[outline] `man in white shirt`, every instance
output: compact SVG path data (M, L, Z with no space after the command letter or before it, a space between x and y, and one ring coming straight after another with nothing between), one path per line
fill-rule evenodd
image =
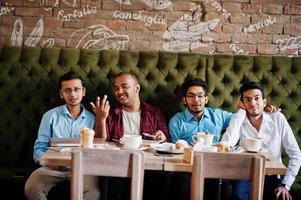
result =
M246 109L244 110L240 109L238 113L231 120L228 128L222 138L221 143L228 146L235 146L239 141L239 145L243 145L246 137L255 137L262 138L262 147L269 150L273 155L275 157L281 161L281 149L283 148L289 157L289 162L286 174L281 181L277 176L266 176L264 191L264 199L292 199L292 198L289 192L290 188L294 181L301 164L301 155L300 150L293 133L284 115L280 112L268 113L263 110L266 104L266 100L264 94L263 86L254 82L249 82L240 87L241 100ZM239 199L248 199L249 189L249 182L243 181L238 181L234 189L234 196Z

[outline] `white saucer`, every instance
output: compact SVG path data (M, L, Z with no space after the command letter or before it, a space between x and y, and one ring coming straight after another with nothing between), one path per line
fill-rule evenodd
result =
M150 146L155 150L159 152L174 154L181 154L185 151L182 149L174 149L176 148L168 149L164 149L162 144L151 144Z

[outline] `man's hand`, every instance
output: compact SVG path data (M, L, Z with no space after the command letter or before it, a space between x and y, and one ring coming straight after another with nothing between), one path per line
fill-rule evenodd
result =
M104 96L101 102L100 101L100 97L97 97L95 104L92 102L90 102L90 104L92 107L94 114L95 112L96 117L100 118L101 119L106 119L108 116L110 108L109 101L107 99L107 95L104 95Z
M277 199L281 196L283 200L292 200L292 199L291 195L290 195L288 190L284 187L283 186L279 186L275 191Z
M280 112L281 110L282 109L272 105L268 105L264 107L264 111L272 113L275 112Z
M246 109L243 103L240 99L239 97L238 99L237 99L235 104L237 109L242 109L246 110Z
M165 142L166 141L166 137L164 133L160 130L157 130L154 134L154 139L157 141L161 142Z

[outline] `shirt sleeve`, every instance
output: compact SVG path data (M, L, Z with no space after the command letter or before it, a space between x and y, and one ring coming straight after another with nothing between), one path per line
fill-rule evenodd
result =
M222 143L228 146L235 146L239 140L240 136L240 129L246 116L246 111L242 109L239 109L237 113L233 114L229 123L229 125L222 137L221 142Z
M178 123L177 125L177 121L175 117L174 117L170 120L169 125L169 131L171 139L171 140L172 143L176 143L181 137L180 136L180 131L179 127L180 127Z
M158 124L157 130L160 130L165 134L167 141L170 141L170 138L167 126L167 123L163 114L160 109L159 108L157 112L158 120L157 124Z
M33 158L36 163L38 163L40 159L41 156L47 151L49 144L49 140L51 137L51 131L52 133L51 125L51 121L50 117L46 112L42 118L38 132L38 136L35 142L34 147L34 153Z
M281 115L282 117L282 137L282 145L285 150L285 151L289 157L289 163L288 165L286 174L282 181L282 182L290 187L291 187L293 183L301 165L301 152L294 135L287 121L284 116L285 115Z

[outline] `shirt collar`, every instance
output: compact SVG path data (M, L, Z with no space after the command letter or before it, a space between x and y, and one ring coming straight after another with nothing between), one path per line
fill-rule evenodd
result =
M267 124L271 123L274 124L274 123L269 113L270 112L265 112L264 110L263 115L262 125L263 124ZM247 118L249 117L246 117L243 123L250 123L249 119Z
M189 121L193 119L195 120L195 118L192 114L188 109L186 106L184 110L184 115L186 120ZM207 108L205 106L204 111L202 117L203 118L208 118L209 114L209 112Z
M79 117L84 118L86 117L86 114L84 106L82 104L80 105L81 111L81 112L79 116ZM72 116L67 107L67 105L66 103L63 107L63 113L71 117L72 117Z

